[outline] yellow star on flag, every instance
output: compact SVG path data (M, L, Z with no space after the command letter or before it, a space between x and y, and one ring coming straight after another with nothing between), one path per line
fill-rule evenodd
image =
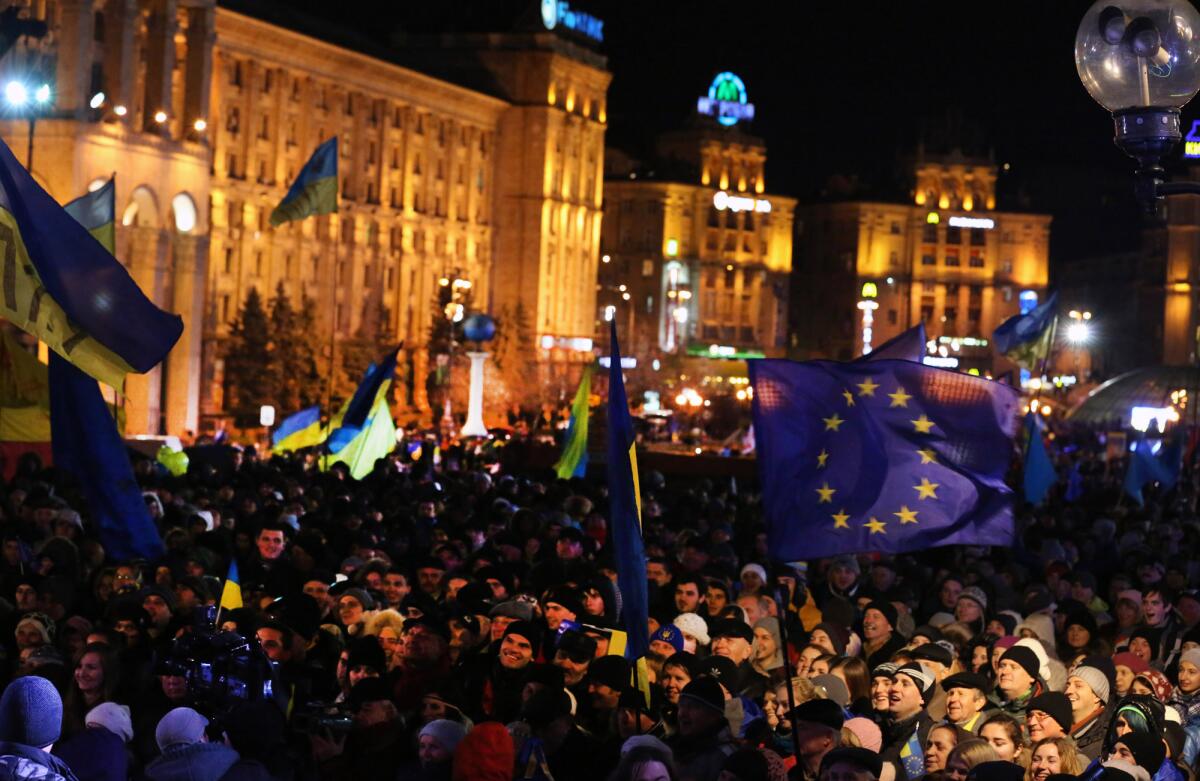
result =
M836 414L828 418L824 418L825 428L826 431L838 431L840 425L845 421Z
M836 489L830 488L827 482L823 482L822 487L815 489L819 496L818 503L831 503L833 495L836 493Z
M873 397L875 394L875 390L880 386L875 383L869 378L864 381L864 382L857 384L860 396L868 396Z
M913 523L914 524L918 523L917 518L918 512L909 509L906 505L902 505L899 512L892 513L900 519L901 524Z
M923 413L918 419L910 421L914 426L915 430L919 433L928 434L934 426L934 422L928 419L929 418Z
M921 464L937 463L936 460L936 453L931 449L919 449L918 452L921 457Z
M886 524L880 521L875 517L871 517L869 522L863 524L864 528L869 528L871 534L883 533L886 534L885 528Z
M818 464L818 468L822 468L825 467L829 456L829 453L823 448L817 457Z
M835 529L848 529L848 521L850 517L843 508L837 513L836 513L831 516L835 524Z
M912 486L918 493L918 499L923 500L927 498L937 499L935 491L941 484L930 482L928 478L922 476L920 485Z
M900 407L905 408L907 407L907 402L912 396L906 393L902 387L898 387L895 393L887 394L891 400L890 408Z
M853 407L855 403L853 396L849 390L844 390L842 395L843 395L846 401L848 406Z

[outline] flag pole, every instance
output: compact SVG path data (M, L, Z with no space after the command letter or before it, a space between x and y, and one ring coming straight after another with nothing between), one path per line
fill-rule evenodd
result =
M793 685L794 671L790 658L787 628L788 619L787 608L787 601L782 596L782 587L776 575L772 590L772 597L776 604L779 615L780 637L783 646L782 651L783 663L785 671L788 708L789 714L796 706ZM793 743L793 752L799 748L799 734L798 725L795 720L790 720ZM799 580L796 587L800 586Z
M335 356L336 351L337 315L337 273L340 260L340 248L343 238L341 234L342 224L339 220L330 275L330 296L331 300L330 321L330 340L329 375L327 381L325 406L327 418L325 430L325 436L322 449L327 456L329 452L329 438L331 433L333 416L332 403L333 387L336 375ZM331 216L331 222L335 219Z

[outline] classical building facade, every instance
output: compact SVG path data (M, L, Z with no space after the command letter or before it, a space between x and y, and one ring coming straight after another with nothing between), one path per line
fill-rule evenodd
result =
M792 292L792 353L798 357L846 360L863 354L922 321L933 348L930 360L947 367L991 373L994 369L990 340L993 330L1007 318L1044 297L1048 280L1050 215L995 211L996 167L990 162L956 156L918 160L914 172L914 186L909 203L850 201L805 205L796 210L800 227Z
M33 174L63 203L116 171L119 203L118 256L153 301L184 316L185 335L160 369L128 381L128 431L154 433L211 430L224 415L224 358L229 331L252 287L268 300L280 285L293 301L312 299L322 333L338 341L368 335L383 345L403 343L397 384L406 403L423 407L429 333L440 286L455 281L479 310L512 313L521 302L548 377L590 360L601 218L608 73L603 58L571 32L541 28L459 41L473 53L464 78L438 77L399 64L402 52L364 53L214 5L213 0L37 0L26 13L47 20L51 33L40 41L24 40L0 66L2 79L37 61L55 77L54 107L36 122ZM315 146L335 134L339 139L339 213L272 228L267 218ZM0 122L0 134L16 150L25 149L29 125L21 120Z

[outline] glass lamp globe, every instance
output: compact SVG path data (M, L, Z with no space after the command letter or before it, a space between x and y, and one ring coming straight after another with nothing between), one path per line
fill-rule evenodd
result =
M1194 97L1200 87L1200 15L1188 0L1097 0L1085 14L1078 29L1075 42L1075 58L1079 78L1092 97L1111 112L1149 108L1178 110Z

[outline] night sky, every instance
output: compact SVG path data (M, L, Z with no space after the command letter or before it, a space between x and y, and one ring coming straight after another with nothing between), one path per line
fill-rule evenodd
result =
M929 153L956 147L1011 165L1000 179L998 208L1053 213L1051 266L1137 246L1139 216L1131 194L1133 165L1112 144L1112 121L1081 87L1073 63L1073 42L1078 23L1090 3L1077 0L1007 0L1003 3L923 2L812 3L580 2L572 4L605 19L603 49L614 77L609 94L608 143L643 159L649 155L656 133L683 126L716 72L731 69L744 79L757 118L748 130L767 141L767 189L807 200L848 195L891 199L907 193L906 167L922 138ZM385 45L396 30L417 33L497 28L537 4L519 0L475 0L455 4L401 3L381 12L379 3L328 3L323 0L286 0L283 5L328 19ZM1184 110L1184 128L1200 111L1197 105Z

